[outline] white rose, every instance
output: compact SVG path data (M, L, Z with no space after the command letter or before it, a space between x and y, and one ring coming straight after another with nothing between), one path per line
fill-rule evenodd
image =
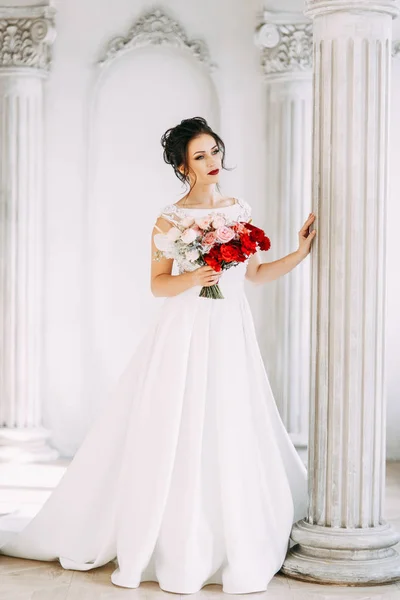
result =
M194 218L188 216L180 220L180 224L185 228L191 227L194 223L195 222Z
M171 242L167 237L167 235L163 234L155 234L154 237L154 243L158 250L163 251L161 252L169 251L171 247Z
M171 227L168 231L166 235L169 241L174 242L181 236L181 231L176 227Z
M212 217L211 216L207 216L205 217L196 219L195 222L200 228L204 230L208 228L210 226L212 219Z
M189 244L193 242L197 237L198 236L197 232L193 229L189 228L184 231L181 235L181 239L185 244Z
M188 252L187 251L186 257L190 262L194 262L195 261L199 258L200 254L200 253L197 249L193 249Z
M213 227L216 229L225 225L226 223L226 221L224 217L222 216L215 216L212 222Z

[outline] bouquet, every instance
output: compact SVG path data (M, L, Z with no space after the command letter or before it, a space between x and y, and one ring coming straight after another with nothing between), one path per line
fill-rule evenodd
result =
M270 241L262 229L256 227L249 222L229 221L221 213L196 219L188 216L175 222L168 232L154 235L154 242L157 249L153 260L159 260L163 257L175 259L183 270L191 271L201 266L208 265L218 272L225 270L244 262L259 249L264 251L270 249ZM213 285L202 287L199 296L215 299L224 299L218 284Z

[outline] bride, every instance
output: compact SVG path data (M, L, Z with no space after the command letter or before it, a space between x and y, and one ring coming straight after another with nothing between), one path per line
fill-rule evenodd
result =
M299 249L276 261L263 264L257 254L221 274L206 265L188 273L179 265L179 274L172 274L172 259L154 260L154 236L168 231L172 224L188 216L196 219L221 213L230 219L249 221L252 207L243 198L227 198L217 193L220 170L224 167L224 143L203 118L186 119L163 135L164 160L171 165L180 180L189 184L189 192L176 203L162 207L152 234L151 293L165 298L157 316L126 367L108 403L99 414L61 480L39 512L24 527L16 514L0 518L0 552L7 555L44 561L58 560L64 569L89 570L115 560L112 584L135 589L144 581L157 581L162 590L183 594L195 593L209 583L221 584L224 592L234 594L265 591L273 575L280 569L286 555L292 523L306 516L307 498L307 473L280 419L260 353L250 308L244 290L245 279L258 285L287 274L308 255L316 232L308 230L316 218L311 213L299 232ZM218 283L225 298L216 300L198 296L202 287Z

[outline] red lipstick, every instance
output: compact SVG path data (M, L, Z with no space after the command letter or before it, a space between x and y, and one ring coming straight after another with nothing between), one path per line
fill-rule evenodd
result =
M217 175L219 173L219 169L217 169L212 171L211 171L207 174L210 175Z

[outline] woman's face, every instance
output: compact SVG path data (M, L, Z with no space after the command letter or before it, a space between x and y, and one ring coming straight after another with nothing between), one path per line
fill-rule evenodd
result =
M214 138L208 134L201 134L190 141L187 148L187 159L189 171L189 176L191 184L201 185L214 184L218 182L221 169L221 165L222 155ZM182 165L181 172L184 170Z

